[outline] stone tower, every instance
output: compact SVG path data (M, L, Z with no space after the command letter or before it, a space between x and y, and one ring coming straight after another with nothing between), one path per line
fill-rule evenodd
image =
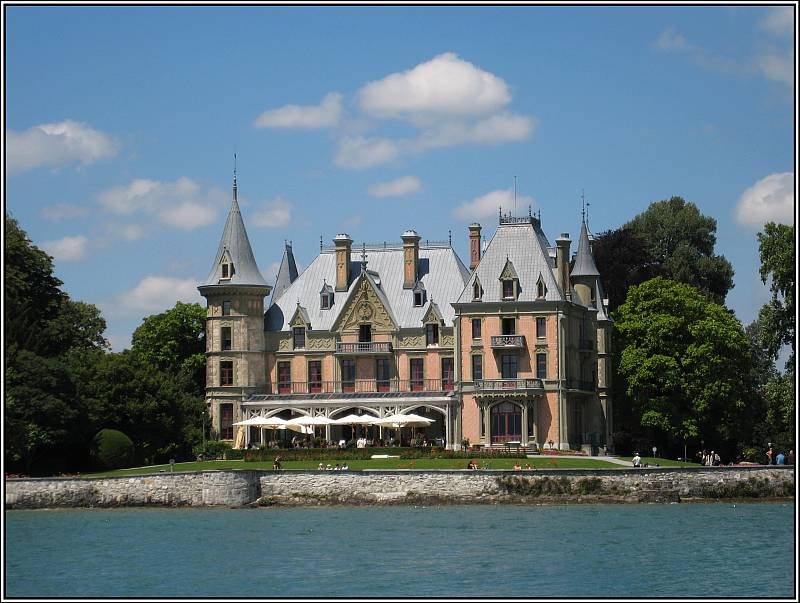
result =
M256 264L237 200L237 183L234 171L232 202L214 263L208 276L198 287L200 294L207 300L206 351L206 404L211 417L211 432L221 439L233 440L238 432L231 424L242 419L241 403L251 392L264 392L266 383L264 328L264 299L272 289L265 281Z

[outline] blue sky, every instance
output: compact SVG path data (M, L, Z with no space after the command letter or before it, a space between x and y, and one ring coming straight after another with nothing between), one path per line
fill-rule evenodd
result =
M171 308L176 300L201 301L195 289L211 268L230 201L233 154L237 152L240 203L257 261L266 279L273 282L285 239L291 240L302 268L339 232L348 232L358 242L397 241L408 227L433 240L446 240L451 229L456 251L466 260L467 223L480 221L488 238L495 229L498 203L511 210L515 175L519 213L541 210L544 230L552 241L562 231L578 238L582 191L586 191L593 233L619 227L655 201L680 195L717 220L717 251L734 263L735 285L726 302L748 324L769 294L758 278L757 232L766 220L794 223L795 144L794 7L574 7L122 7L6 7L6 210L16 217L34 242L55 256L56 273L72 297L99 305L108 323L107 335L116 351L125 347L144 316Z

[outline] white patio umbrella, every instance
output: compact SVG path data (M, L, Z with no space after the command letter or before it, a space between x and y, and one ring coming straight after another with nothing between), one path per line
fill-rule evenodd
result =
M360 415L350 414L334 420L334 424L339 425L346 425L351 427L362 426L375 425L378 420L378 417L374 415L368 414Z
M406 426L411 427L426 427L435 422L434 420L411 413L406 414L396 414L385 417L376 421L376 424L386 427L397 429L401 433L402 427Z
M262 428L281 429L286 429L286 421L278 417L269 417L255 416L248 419L235 423L233 425L246 426L257 426Z
M316 427L334 424L333 420L326 417L306 416L299 416L288 420L285 425L287 428L300 433L309 434L313 434Z

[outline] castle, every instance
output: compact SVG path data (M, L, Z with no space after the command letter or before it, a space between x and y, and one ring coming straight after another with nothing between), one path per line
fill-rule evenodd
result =
M570 448L595 452L611 442L610 353L611 325L585 219L581 223L577 249L571 258L569 234L562 233L551 247L537 216L518 217L500 214L497 229L486 245L481 245L481 225L469 225L469 268L463 264L449 242L424 242L415 230L404 231L398 244L356 245L348 234L339 234L299 273L290 243L286 245L274 288L265 281L256 264L237 199L235 175L232 203L210 274L198 288L207 301L207 367L206 400L214 434L239 446L261 441L263 430L234 426L238 422L255 416L288 418L304 415L334 419L353 413L376 417L412 412L434 421L417 433L455 450L467 439L472 445ZM354 427L326 424L323 435L330 442L354 437ZM370 435L383 439L385 429L373 426Z

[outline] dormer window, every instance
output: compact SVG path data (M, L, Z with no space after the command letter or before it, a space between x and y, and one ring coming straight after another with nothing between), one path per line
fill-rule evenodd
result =
M293 327L293 345L294 349L301 349L305 348L306 342L306 329L303 327Z
M543 299L546 297L547 289L541 274L537 283L537 299Z
M482 299L482 295L483 291L481 285L479 281L476 276L476 278L473 284L473 301L479 301Z
M333 305L334 297L334 293L333 288L325 283L320 293L320 309L325 310L330 309Z
M503 300L514 300L518 298L519 292L519 278L513 264L508 257L499 279L501 282Z
M221 269L221 274L220 278L226 280L232 278L235 272L233 263L230 254L226 248L223 253L220 261Z
M434 323L430 323L426 325L426 345L430 346L439 344L439 331L438 324Z
M229 279L230 277L230 264L226 263L222 263L222 274L221 278L225 279Z
M417 282L413 290L414 302L414 307L420 307L425 304L426 292L424 287L421 282Z

